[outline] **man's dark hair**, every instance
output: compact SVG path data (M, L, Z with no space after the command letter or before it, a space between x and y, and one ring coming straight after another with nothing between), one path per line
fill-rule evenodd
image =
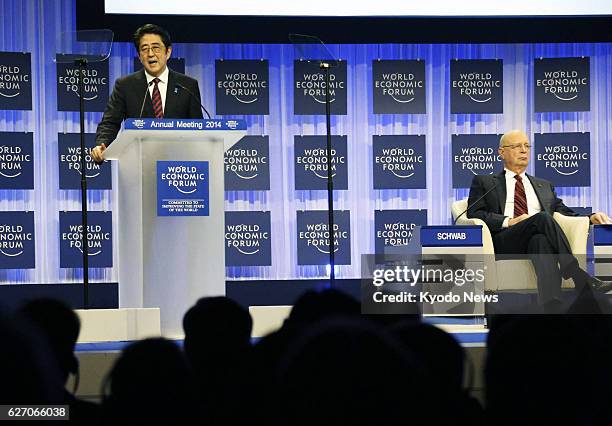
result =
M153 24L145 24L136 30L133 36L133 42L136 49L138 52L141 38L146 34L155 34L159 35L162 41L166 48L171 47L172 44L169 33L163 28L157 25Z

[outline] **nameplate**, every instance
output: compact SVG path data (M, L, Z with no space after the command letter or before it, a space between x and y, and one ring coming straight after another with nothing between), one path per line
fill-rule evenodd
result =
M214 119L210 120L198 119L175 119L129 118L124 121L124 130L163 130L216 131L247 130L246 121L237 119Z
M612 246L612 225L595 225L593 230L594 238L594 246Z
M469 226L423 226L420 231L421 247L473 247L482 246L482 226Z

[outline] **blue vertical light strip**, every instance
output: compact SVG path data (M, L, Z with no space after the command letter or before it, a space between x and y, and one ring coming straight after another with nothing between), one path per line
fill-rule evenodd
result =
M428 209L429 224L450 224L450 206L453 201L467 196L467 190L452 190L451 155L451 134L500 133L515 128L523 128L529 132L586 131L591 133L591 171L593 188L558 188L568 205L593 206L594 210L612 211L612 173L609 166L612 162L612 77L612 44L402 44L330 45L330 50L348 63L348 115L332 117L333 134L348 135L349 191L336 191L334 198L336 208L351 211L352 266L338 266L337 278L357 278L360 274L360 254L374 252L374 210L379 209ZM78 132L78 113L57 112L56 77L54 58L57 52L56 39L59 32L75 29L75 0L31 1L1 0L0 50L32 52L33 111L0 111L0 131L33 131L36 167L34 191L0 191L0 210L34 210L36 225L36 270L0 271L0 283L38 282L77 282L82 276L80 269L59 269L58 211L80 209L79 192L58 190L57 132ZM225 210L270 211L272 224L272 267L231 267L226 270L230 279L286 279L326 277L326 266L297 266L296 231L296 211L326 208L325 191L294 191L293 135L325 134L324 116L294 116L293 111L293 61L296 56L291 44L188 44L176 43L173 55L185 58L186 72L199 80L203 103L215 115L215 59L268 59L270 68L270 114L266 116L235 116L247 119L249 135L269 135L271 191L238 191L226 193ZM591 113L533 113L533 62L536 57L583 56L591 56ZM423 134L427 136L427 190L374 190L372 184L372 135ZM372 105L372 61L378 59L420 59L426 62L427 115L374 115ZM504 114L450 114L449 64L452 59L495 59L504 61ZM134 48L130 42L115 43L109 62L111 91L116 78L133 71ZM117 191L89 191L89 209L114 211ZM116 281L117 266L111 269L97 269L91 272L94 281ZM86 113L86 132L94 132L102 113ZM113 188L117 183L117 169L113 173ZM119 219L114 213L114 234ZM115 266L119 254L115 245Z
M31 52L32 62L33 111L0 111L0 131L32 131L34 135L35 189L31 191L0 191L0 204L3 210L33 210L35 214L36 270L12 270L0 271L0 283L33 283L78 282L82 279L82 269L59 269L58 214L60 210L80 210L80 196L78 191L60 191L58 181L57 132L78 132L78 113L66 112L57 112L55 56L58 51L58 36L63 31L73 31L75 27L75 1L13 1L2 0L1 4L2 16L2 39L0 49L4 51ZM89 191L90 210L111 210L111 194L107 191ZM92 281L114 281L116 277L114 270L98 268L91 271ZM86 113L86 132L94 132L101 113Z
M3 16L12 15L17 17L17 18L2 25L2 41L0 41L0 49L15 52L19 52L28 51L27 40L16 40L10 37L10 34L17 31L23 32L23 28L26 26L20 17L23 15L22 10L26 4L2 4ZM32 115L32 111L0 111L0 131L4 131L25 132L34 130L31 127ZM26 190L0 190L0 205L3 211L18 210L33 210L32 195L32 191ZM32 270L5 270L0 272L0 279L4 282L19 282L25 280L32 279L33 274Z

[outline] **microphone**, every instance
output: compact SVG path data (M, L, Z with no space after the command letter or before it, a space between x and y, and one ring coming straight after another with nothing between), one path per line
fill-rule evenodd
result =
M144 106L146 99L147 94L150 86L153 84L153 80L151 80L147 85L143 98L139 118L142 118L143 110L144 110Z
M494 185L475 201L470 205L459 215L457 217L453 222L453 225L456 225L457 222L460 217L466 213L480 201L494 189L497 188L498 182L499 181L495 180Z
M206 109L200 102L198 98L187 88L181 84L179 83L175 83L178 87L186 91L196 102L201 108L209 119L211 119L211 117L207 110Z

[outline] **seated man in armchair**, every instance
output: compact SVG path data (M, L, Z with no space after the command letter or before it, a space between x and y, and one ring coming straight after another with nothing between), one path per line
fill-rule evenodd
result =
M485 222L491 233L496 254L527 254L533 263L536 274L540 304L545 304L559 299L561 292L561 277L572 278L578 291L588 286L597 291L607 292L612 290L612 283L601 281L581 269L576 258L572 255L569 243L564 233L552 216L555 211L570 217L579 215L565 205L557 195L553 186L550 182L524 173L529 162L531 146L527 134L519 130L513 130L503 135L500 140L499 153L504 163L504 170L498 174L474 176L470 190L467 217L480 219ZM612 222L604 212L596 212L589 217L592 224L608 224Z

